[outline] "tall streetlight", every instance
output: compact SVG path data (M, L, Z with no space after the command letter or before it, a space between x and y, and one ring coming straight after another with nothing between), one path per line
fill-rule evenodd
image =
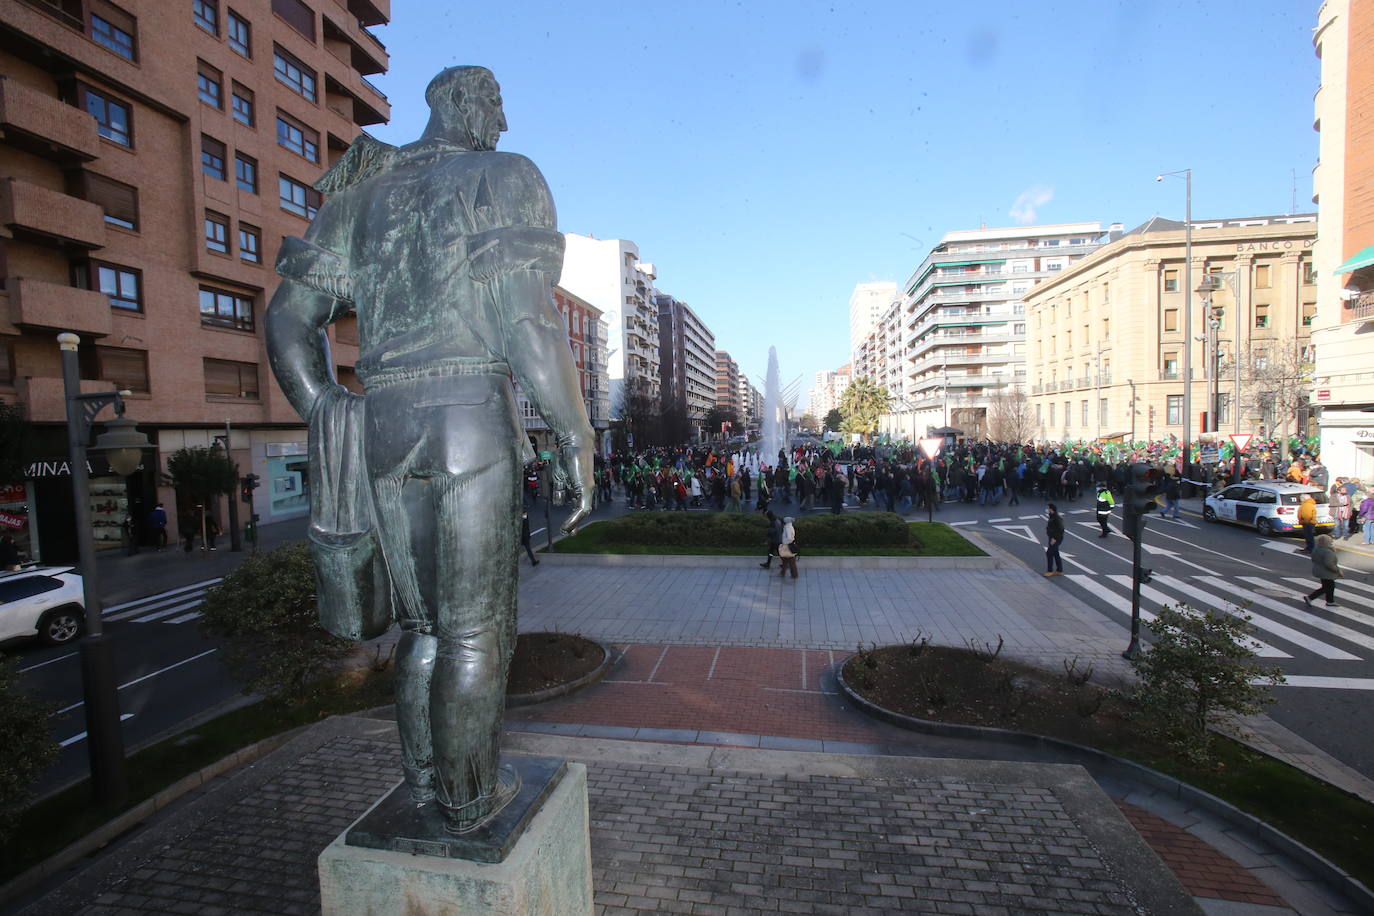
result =
M121 805L128 795L112 647L104 633L92 526L86 444L95 418L105 407L113 405L117 418L107 423L107 431L96 438L95 450L103 452L115 474L125 477L135 472L141 463L143 450L151 446L146 436L136 431L134 421L124 417L123 392L81 393L78 360L79 336L70 332L58 335L63 376L78 553L82 576L86 632L79 649L90 769L95 798L107 806Z
M1192 348L1192 287L1191 278L1192 256L1191 193L1191 168L1158 174L1155 181L1161 181L1166 177L1183 177L1186 185L1185 210L1185 271L1183 287L1185 304L1184 309L1184 338L1185 342L1183 374L1184 378L1183 405L1183 434L1182 438L1184 479L1192 480L1190 431L1191 426Z

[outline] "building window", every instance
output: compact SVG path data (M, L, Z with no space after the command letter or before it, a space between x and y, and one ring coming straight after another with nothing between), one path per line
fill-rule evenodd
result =
M141 271L121 265L98 261L89 261L77 265L73 270L74 285L80 288L98 291L106 295L111 307L137 312L142 312L141 283Z
M314 163L319 163L319 134L287 115L279 111L277 117L277 141L279 145L300 155Z
M256 364L204 358L203 367L206 393L209 398L258 400L259 396L258 381L258 368Z
M101 13L91 13L91 36L93 40L122 57L131 61L136 60L135 33L134 18L105 4L101 4Z
M1315 302L1303 302L1301 308L1301 325L1304 327L1310 327L1314 320L1316 312L1316 306Z
M111 347L98 345L93 347L83 347L79 354L80 375L82 379L107 381L114 384L117 389L138 393L148 393L150 389L148 373L147 352L143 350Z
M204 235L206 248L210 251L225 254L229 253L228 241L229 223L228 217L207 210L204 220Z
M1036 412L1036 426L1043 426L1043 403L1037 402L1035 406Z
M1177 269L1166 269L1164 272L1164 292L1177 292L1179 288L1179 273Z
M255 123L254 104L254 95L252 91L235 82L232 89L231 106L231 111L233 119L246 126L253 127Z
M1230 393L1224 392L1218 392L1218 424L1223 425L1232 422L1231 417L1231 405L1230 401L1231 397Z
M1163 331L1167 332L1178 332L1178 309L1165 309L1164 312Z
M238 235L239 247L239 255L241 260L252 263L261 263L260 238L260 230L255 227L240 223Z
M1179 425L1182 423L1182 407L1183 395L1168 395L1166 398L1166 425Z
M1056 404L1052 401L1049 405L1048 417L1049 419L1049 425L1052 429L1056 423Z
M252 158L242 153L235 153L235 165L236 183L238 188L254 194L258 193L257 162Z
M249 22L236 14L232 9L227 12L227 40L230 48L246 58L251 58L251 28Z
M100 136L127 147L132 147L132 114L130 106L111 97L88 87L82 85L80 92L84 109L93 116L97 123Z
M0 341L0 384L12 386L15 380L13 347L9 340Z
M199 99L204 103L218 109L222 109L223 105L222 91L223 85L223 78L220 71L202 61L198 61L198 74L197 79Z
M1308 260L1303 262L1302 267L1302 285L1313 285L1317 282L1314 261Z
M1270 321L1269 311L1270 307L1268 304L1256 304L1254 307L1254 326L1258 329L1268 328Z
M277 79L308 100L314 102L317 98L316 72L278 46L274 46L274 73Z
M202 324L250 331L254 330L254 303L251 297L228 291L202 286L199 291L199 301Z
M227 153L225 144L203 134L201 154L202 170L205 175L221 181L226 180L226 164L225 160Z
M315 42L315 17L313 11L300 0L272 0L272 6L273 12L299 33L312 42Z
M219 36L217 0L192 0L193 18L197 25L212 35Z
M1263 264L1254 266L1254 288L1259 289L1271 288L1271 265Z
M1099 400L1099 414L1098 423L1105 427L1109 424L1109 401L1106 397Z
M90 172L83 172L84 198L88 201L99 205L104 209L106 223L132 230L138 230L138 197L136 188Z
M1018 335L1024 335L1026 332L1026 327L1025 323L1015 323L1013 326L1013 334Z
M315 216L321 203L321 196L318 191L284 175L279 175L279 196L281 209L312 220Z
M1164 378L1169 379L1178 378L1179 374L1178 361L1178 354L1172 351L1164 353L1163 362L1163 374Z

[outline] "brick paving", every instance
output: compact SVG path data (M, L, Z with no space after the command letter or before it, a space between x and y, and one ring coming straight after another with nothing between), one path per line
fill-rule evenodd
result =
M1232 859L1183 829L1140 807L1118 800L1117 804L1130 822L1193 896L1277 907L1286 906L1284 899Z

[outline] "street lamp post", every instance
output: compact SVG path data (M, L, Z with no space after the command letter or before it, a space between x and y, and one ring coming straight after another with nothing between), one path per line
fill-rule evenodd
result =
M1185 271L1183 288L1185 292L1184 323L1184 384L1182 410L1183 414L1183 434L1182 438L1184 479L1192 480L1191 455L1191 416L1192 352L1193 347L1192 332L1191 274L1192 262L1191 183L1192 173L1191 168L1172 172L1162 173L1156 177L1156 181L1162 181L1164 177L1183 177L1186 185L1185 206Z
M1132 448L1134 449L1136 438L1136 423L1137 405L1135 384L1133 380L1129 378L1125 380L1130 387L1131 391L1129 410L1131 423L1131 440Z
M96 449L104 452L111 467L119 476L128 476L138 469L142 451L150 445L146 437L135 430L135 422L125 418L122 392L81 393L78 359L79 336L69 333L58 335L63 376L78 554L82 574L86 632L79 648L90 771L95 798L109 807L121 805L127 796L127 782L111 641L104 635L92 526L86 444L95 417L107 406L113 406L118 417L106 424L109 430L97 438Z

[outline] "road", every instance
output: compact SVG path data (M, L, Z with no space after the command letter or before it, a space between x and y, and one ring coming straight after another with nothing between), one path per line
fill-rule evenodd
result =
M1155 578L1142 592L1142 608L1148 615L1167 602L1222 608L1244 605L1253 616L1264 657L1282 668L1289 680L1269 712L1275 719L1367 776L1374 777L1374 594L1374 554L1342 553L1347 576L1338 586L1339 609L1306 608L1299 597L1316 585L1309 575L1310 563L1293 539L1265 539L1246 529L1204 522L1192 512L1179 521L1151 518L1145 541ZM137 559L164 572L107 577L105 620L114 644L125 747L138 747L241 695L238 687L224 670L218 646L199 632L196 605L218 576L200 572L195 560L169 554ZM1120 512L1112 519L1113 536L1101 540L1087 496L1077 504L1064 505L1068 533L1064 553L1066 575L1051 581L1121 627L1123 650L1129 638L1130 544L1120 533ZM75 650L17 646L27 683L64 710L53 718L54 736L62 745L59 758L38 788L43 793L83 777L87 770L79 665ZM1015 507L944 504L936 517L961 529L976 531L1038 572L1043 572L1044 502L1032 498ZM542 503L531 510L532 541L540 547L547 537ZM623 498L593 514L597 520L626 513ZM555 509L550 520L559 525L563 512ZM859 510L851 495L849 511Z

